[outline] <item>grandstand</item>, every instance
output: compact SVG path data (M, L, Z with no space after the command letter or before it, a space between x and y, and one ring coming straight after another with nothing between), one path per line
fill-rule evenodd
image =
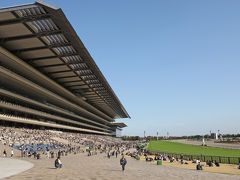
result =
M94 61L69 22L61 9L38 0L36 3L0 9L0 111L0 119L1 124L18 126L22 127L46 128L86 133L116 136L116 131L126 126L124 123L115 124L115 119L120 118L130 118L127 112L97 66Z

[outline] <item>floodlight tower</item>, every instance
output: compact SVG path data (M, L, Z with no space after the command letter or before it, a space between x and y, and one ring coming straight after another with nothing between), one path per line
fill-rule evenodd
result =
M157 142L158 140L158 130L157 132Z
M202 142L202 146L205 146L205 141L204 136L203 134Z
M218 132L216 136L217 136L216 139L219 139L220 135L220 130L218 130Z

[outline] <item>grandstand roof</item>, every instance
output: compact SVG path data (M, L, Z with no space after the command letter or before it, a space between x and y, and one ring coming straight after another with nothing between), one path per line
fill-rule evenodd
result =
M127 126L125 123L121 122L114 122L111 124L120 128L128 127Z
M0 41L1 45L33 67L76 95L80 97L85 101L113 118L131 118L108 83L75 31L69 22L61 9L38 0L37 3L0 9Z

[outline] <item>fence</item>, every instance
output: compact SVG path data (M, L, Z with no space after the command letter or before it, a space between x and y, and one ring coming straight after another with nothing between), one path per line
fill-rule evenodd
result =
M240 162L240 157L233 157L217 156L203 155L189 154L183 153L167 152L153 151L149 151L154 154L158 153L163 154L164 154L164 153L169 156L174 156L172 157L178 158L180 159L182 155L183 159L188 160L198 159L202 161L215 161L220 163L231 164L239 164Z

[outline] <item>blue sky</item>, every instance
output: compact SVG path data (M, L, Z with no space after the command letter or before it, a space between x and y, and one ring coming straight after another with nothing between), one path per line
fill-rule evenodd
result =
M132 118L132 119L120 119L129 126L123 130L122 135L136 135L143 136L144 129L147 135L156 135L157 130L162 137L169 131L169 135L182 135L205 134L219 129L221 133L239 133L240 121L240 45L240 0L203 0L199 1L185 0L153 0L149 1L143 0L123 0L119 1L107 0L100 1L96 0L83 1L69 0L65 1L55 0L48 0L47 2L62 8L65 14L110 84L113 89ZM1 2L1 7L23 4L34 2L27 0L16 1L6 0Z

